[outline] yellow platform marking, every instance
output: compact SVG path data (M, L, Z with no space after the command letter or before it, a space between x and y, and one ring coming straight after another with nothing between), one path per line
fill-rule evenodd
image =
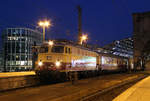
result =
M0 73L0 78L5 77L20 76L31 75L35 75L35 72L33 71L29 71L31 72L12 72Z
M129 88L121 94L114 99L112 100L115 101L129 101L129 99L127 98L132 97L136 97L131 95L134 93L137 93L135 92L138 88L142 87L142 86L146 81L150 80L150 76L142 80L130 88ZM139 94L138 93L137 97L141 96ZM141 101L139 100L133 100L136 101Z

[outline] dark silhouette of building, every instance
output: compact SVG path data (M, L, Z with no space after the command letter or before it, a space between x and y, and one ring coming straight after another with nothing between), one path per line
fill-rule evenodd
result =
M3 61L3 54L1 49L0 52L0 72L2 72L4 68Z
M148 57L150 53L150 51L148 55L147 53L146 51L149 46L150 48L150 45L147 44L150 43L150 12L145 12L143 13L134 13L133 16L134 31L133 32L134 48L134 65L136 68L140 68L139 67L143 69L145 68L145 63L147 59L147 58Z

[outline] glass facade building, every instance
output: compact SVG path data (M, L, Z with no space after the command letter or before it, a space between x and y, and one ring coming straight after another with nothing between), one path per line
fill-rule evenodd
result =
M4 70L7 71L19 71L32 70L32 46L35 45L40 45L42 42L42 33L38 32L37 30L33 30L28 28L6 28L2 33L3 46L3 50Z
M127 39L117 40L115 41L110 44L107 45L103 47L104 49L109 50L111 54L117 55L121 56L128 57L132 58L133 56L133 39L131 38L125 38Z

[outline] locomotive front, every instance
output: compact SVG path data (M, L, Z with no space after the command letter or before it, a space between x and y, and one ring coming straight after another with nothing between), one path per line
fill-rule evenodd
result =
M63 70L64 68L63 69L64 65L64 60L63 62L64 58L64 45L56 45L52 46L46 45L44 45L40 47L39 50L38 58L36 62L35 63L35 70L36 72L48 70Z

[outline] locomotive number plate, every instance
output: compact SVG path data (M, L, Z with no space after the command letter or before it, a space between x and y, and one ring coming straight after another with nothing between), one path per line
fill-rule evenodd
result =
M47 56L47 60L51 60L52 58L52 56Z

